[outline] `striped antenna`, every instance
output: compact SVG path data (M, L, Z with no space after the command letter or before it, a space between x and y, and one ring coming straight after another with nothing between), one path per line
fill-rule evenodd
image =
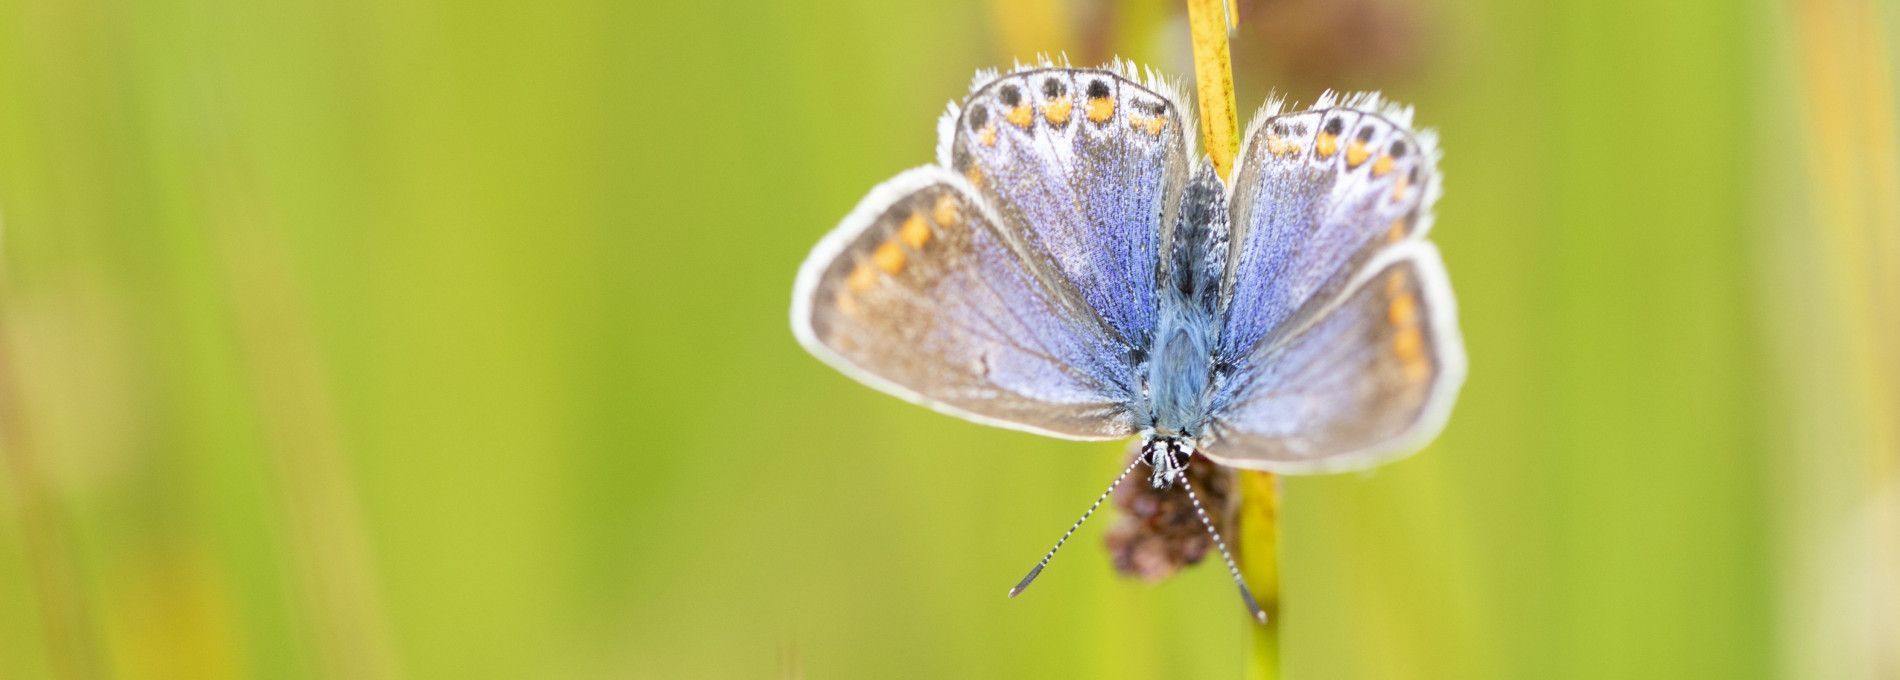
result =
M1210 520L1184 472L1185 464L1176 473L1176 478L1187 492L1201 522L1212 537L1240 593L1245 605L1253 616L1260 624L1265 625L1268 621L1267 615L1259 605L1244 581L1236 565L1215 526Z
M1042 571L1061 547L1098 508L1135 468L1146 460L1147 456L1142 455L1137 457L1111 483L1108 487L1029 572L1020 582L1009 591L1009 597L1013 598L1020 594Z

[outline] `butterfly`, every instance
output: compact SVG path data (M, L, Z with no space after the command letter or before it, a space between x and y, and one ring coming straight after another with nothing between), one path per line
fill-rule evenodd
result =
M1116 485L1145 463L1157 489L1182 482L1256 619L1265 620L1183 471L1193 454L1233 468L1292 474L1357 470L1412 453L1438 434L1447 420L1467 366L1452 293L1440 256L1427 236L1440 186L1435 135L1411 126L1412 113L1373 94L1323 95L1312 107L1295 110L1273 97L1249 123L1229 182L1195 148L1193 120L1175 89L1156 74L1120 60L1095 70L1043 63L978 74L968 95L940 118L937 163L906 171L876 187L816 246L797 273L791 316L795 336L815 357L873 388L979 423L1074 440L1140 439L1141 452L1010 594L1019 594Z

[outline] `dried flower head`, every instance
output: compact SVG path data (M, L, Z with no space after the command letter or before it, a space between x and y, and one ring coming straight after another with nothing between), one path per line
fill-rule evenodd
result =
M1116 490L1114 500L1123 513L1107 534L1106 543L1117 570L1123 574L1154 582L1164 580L1186 566L1200 562L1213 547L1213 541L1197 517L1187 493L1177 484L1161 490L1147 484L1125 484ZM1200 495L1210 516L1224 534L1232 535L1237 497L1234 472L1197 455L1190 459L1187 474L1190 482ZM1142 454L1141 441L1131 446L1129 461Z

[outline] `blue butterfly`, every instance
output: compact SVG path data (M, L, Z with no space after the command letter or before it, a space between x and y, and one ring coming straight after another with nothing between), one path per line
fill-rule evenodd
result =
M969 96L941 117L937 163L905 172L878 186L810 253L796 279L791 321L798 340L816 357L869 386L974 422L1082 441L1141 437L1142 451L1114 483L1145 462L1157 488L1182 480L1187 457L1198 454L1230 467L1294 474L1360 469L1412 453L1441 431L1464 378L1465 361L1451 289L1435 246L1425 240L1440 191L1434 135L1410 128L1411 110L1382 103L1376 95L1322 96L1312 108L1294 111L1271 99L1249 125L1229 184L1194 149L1192 120L1172 86L1120 61L1098 70L1044 64L978 75ZM1010 594L1016 595L1048 564L1053 548ZM1238 573L1216 531L1214 538L1238 583ZM1243 600L1265 621L1242 582Z

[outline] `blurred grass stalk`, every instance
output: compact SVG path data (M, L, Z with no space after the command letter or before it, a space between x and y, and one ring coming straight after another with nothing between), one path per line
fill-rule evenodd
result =
M8 268L0 285L0 497L19 520L46 674L53 678L297 676L285 669L306 666L319 677L385 678L399 675L379 579L322 348L288 237L288 208L272 202L258 179L268 147L230 111L250 90L228 75L217 44L166 40L164 31L139 25L138 40L98 43L136 24L129 18L40 8L49 38L28 44L24 82L57 81L21 101L17 126L1 133L29 172L10 174L8 211L22 213L31 268ZM242 380L236 407L208 426L189 417L218 409L219 374L186 384L191 404L145 402L141 393L169 388L167 370L213 372L228 365ZM255 558L263 582L288 586L294 633L254 629L275 592L250 590L239 555ZM221 532L252 518L231 518L206 508L234 507L264 515L257 523L285 533L284 545L226 542ZM216 302L161 309L164 321L147 327L115 313L116 305L163 307L173 296ZM266 460L264 481L248 477L253 456ZM155 234L178 240L161 247L143 239ZM0 639L11 657L26 645ZM177 347L209 348L203 359ZM146 411L166 424L141 424ZM222 486L199 486L220 473ZM94 19L115 30L92 30Z
M1260 680L1277 680L1280 676L1280 593L1279 574L1278 481L1271 473L1239 471L1241 504L1237 543L1243 576L1269 618L1267 624L1254 627L1254 648L1248 664L1248 677ZM1229 178L1237 149L1239 134L1228 36L1237 18L1223 0L1187 0L1188 18L1192 47L1201 132L1207 154L1220 177Z
M1795 159L1805 161L1806 204L1781 238L1810 249L1794 274L1777 330L1796 423L1787 468L1792 489L1784 492L1786 579L1782 589L1786 677L1821 677L1865 680L1900 677L1900 511L1900 201L1900 162L1896 158L1894 74L1887 42L1895 19L1872 1L1805 0L1788 5L1792 25L1799 97L1800 148Z
M31 586L45 642L48 673L57 678L85 678L101 676L100 645L69 540L73 525L47 481L47 472L32 450L24 427L26 420L20 412L20 392L14 381L14 364L9 339L0 332L0 474L1 496L12 502L11 511L18 519L23 537L21 551L31 576ZM0 319L6 316L4 282L0 282Z

